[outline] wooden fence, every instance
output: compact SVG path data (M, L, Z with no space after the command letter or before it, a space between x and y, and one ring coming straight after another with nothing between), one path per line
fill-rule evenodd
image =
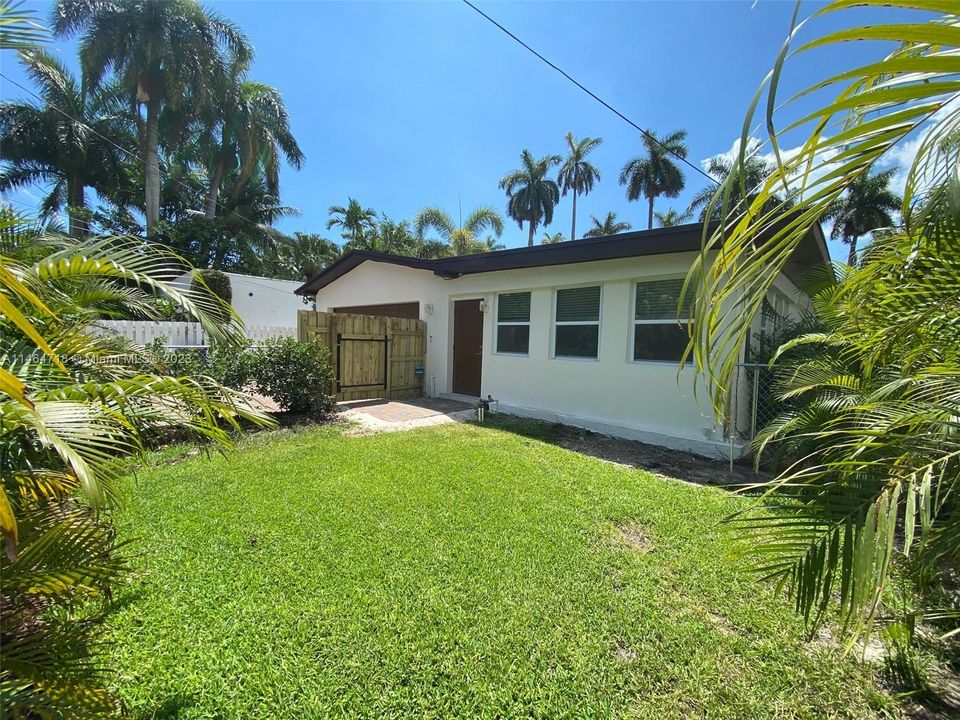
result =
M379 398L399 400L421 397L423 393L424 364L426 349L426 324L418 319L386 317L355 314L298 311L297 337L302 342L313 336L329 348L335 376L333 392L337 401Z
M168 347L178 348L185 347L204 347L208 345L206 335L199 323L167 321L160 322L146 321L124 321L102 320L96 323L94 329L105 335L119 335L139 344L147 345L159 338L165 338L164 344ZM296 336L296 327L278 327L255 325L247 325L244 330L248 338L255 342L271 338Z

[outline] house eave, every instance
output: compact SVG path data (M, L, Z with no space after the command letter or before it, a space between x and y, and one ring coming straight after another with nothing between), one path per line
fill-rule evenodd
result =
M312 295L366 261L387 263L415 269L427 270L444 279L455 279L464 275L526 268L556 266L625 258L701 251L705 226L701 222L672 227L629 232L594 238L585 238L555 244L516 248L477 254L435 259L417 258L363 250L350 251L329 267L295 290L298 295ZM810 265L830 263L821 229L815 224L805 245L803 257L784 270L797 285ZM712 222L707 230L711 232L717 227Z

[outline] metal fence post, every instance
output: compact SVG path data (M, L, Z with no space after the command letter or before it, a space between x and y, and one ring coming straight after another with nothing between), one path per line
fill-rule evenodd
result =
M743 368L738 364L734 380L734 390L731 405L730 422L728 431L730 440L729 449L729 473L732 479L733 473L735 446L735 442L738 425L739 399L739 379Z

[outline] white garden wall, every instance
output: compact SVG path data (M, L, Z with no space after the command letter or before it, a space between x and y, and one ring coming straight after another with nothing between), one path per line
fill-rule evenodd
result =
M230 273L226 273L231 279L233 308L246 325L272 327L296 327L298 310L308 309L300 297L293 292L302 284L301 282L282 280Z
M232 273L224 273L230 278L232 293L232 306L245 325L252 326L293 328L295 333L298 310L308 309L301 297L293 293L302 283L298 282ZM188 286L192 273L186 273L173 283Z

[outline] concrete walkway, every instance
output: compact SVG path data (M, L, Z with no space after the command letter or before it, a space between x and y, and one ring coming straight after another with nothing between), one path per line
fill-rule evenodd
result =
M408 401L369 400L351 401L338 403L337 407L343 419L356 423L361 429L372 432L389 432L436 425L453 422L462 422L476 417L476 406L461 401L439 398L422 398Z

